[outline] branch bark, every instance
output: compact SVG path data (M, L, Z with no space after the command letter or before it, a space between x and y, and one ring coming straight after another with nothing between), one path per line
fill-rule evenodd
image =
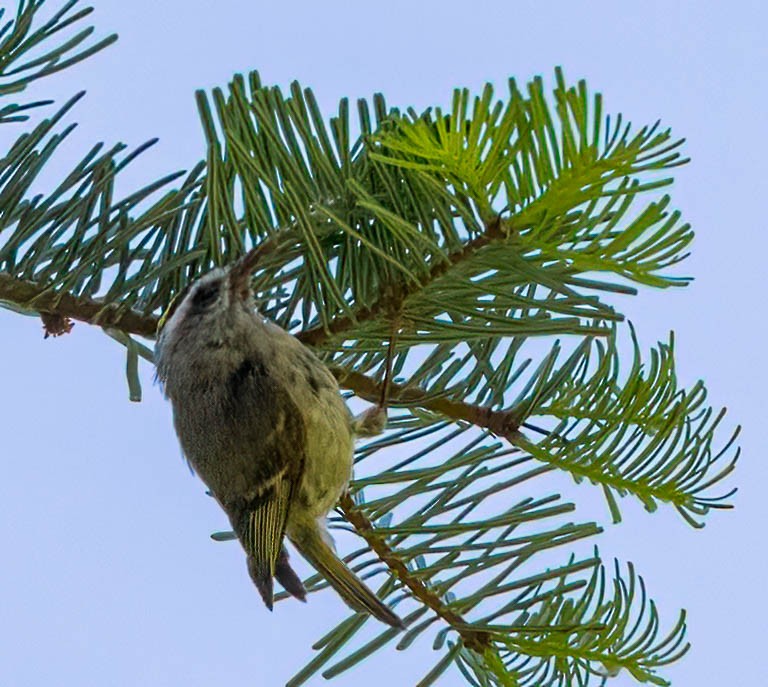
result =
M41 314L45 313L58 316L63 319L71 319L102 327L118 329L127 333L154 339L158 318L143 315L119 303L107 303L100 300L73 296L67 293L58 292L34 282L15 278L5 273L0 272L0 301L6 301L22 308L31 310Z
M520 427L520 421L511 410L494 410L490 408L428 394L419 388L390 382L387 397L388 405L417 406L456 421L463 421L489 430L496 435L512 441ZM343 388L353 391L359 397L372 403L379 403L381 394L381 385L370 377L342 367L331 365L329 369Z

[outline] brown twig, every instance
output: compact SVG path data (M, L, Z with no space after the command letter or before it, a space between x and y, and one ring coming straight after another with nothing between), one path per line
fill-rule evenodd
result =
M421 388L390 382L388 390L388 401L389 405L416 406L434 412L456 421L464 421L476 426L487 429L498 436L513 440L520 427L520 420L512 410L497 410L447 398L428 394ZM351 390L362 399L375 403L380 399L382 385L366 375L332 364L329 369L343 388Z
M150 338L154 337L157 325L157 318L141 314L118 303L106 303L97 299L78 297L48 289L35 282L20 280L0 271L0 299L39 313L45 313L65 319L75 320L98 326L117 329L127 333Z

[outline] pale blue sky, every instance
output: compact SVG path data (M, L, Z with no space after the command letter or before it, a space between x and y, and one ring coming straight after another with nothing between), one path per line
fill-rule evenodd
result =
M204 154L193 95L194 88L223 85L234 72L259 68L265 82L286 86L294 77L312 88L327 113L342 95L357 97L384 91L390 104L420 107L447 100L452 87L552 75L553 66L562 64L570 81L585 77L591 89L603 91L607 112L620 112L639 125L661 120L686 139L692 163L678 172L672 199L698 232L692 255L681 271L697 278L688 290L646 291L623 304L646 348L675 329L680 378L686 385L703 376L713 405L729 407L728 427L744 424L736 511L712 514L704 531L692 531L671 511L650 515L627 502L623 526L609 528L600 541L604 555L635 561L668 619L681 606L689 609L691 654L667 673L677 687L762 684L768 677L764 656L767 481L764 441L768 379L765 370L765 180L768 11L761 2L443 2L333 3L173 0L95 0L94 21L102 33L119 32L121 41L102 54L36 87L34 94L63 100L81 88L89 92L70 118L82 126L48 172L60 175L96 140L137 144L157 135L162 141L124 174L125 192L170 170L189 167ZM0 686L279 686L311 657L310 647L346 610L330 592L312 597L308 606L287 602L268 615L249 581L237 546L211 543L208 533L225 525L224 517L181 462L168 411L144 366L144 403L128 403L122 349L96 330L79 323L70 336L43 342L39 321L0 311L3 449L0 507ZM414 685L436 660L426 642L404 653L387 651L330 684L342 686ZM584 516L606 519L601 493L585 485L576 492ZM450 687L464 684L456 671L438 683ZM623 675L611 687L635 684Z

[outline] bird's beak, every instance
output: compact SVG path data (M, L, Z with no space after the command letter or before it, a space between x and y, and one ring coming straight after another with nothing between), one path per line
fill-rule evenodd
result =
M261 252L257 247L244 255L231 266L229 274L229 282L230 290L234 300L246 301L251 294L250 279L253 271L256 267Z

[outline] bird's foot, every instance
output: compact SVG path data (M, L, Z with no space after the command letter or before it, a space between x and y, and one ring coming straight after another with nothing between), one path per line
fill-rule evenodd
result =
M355 435L365 437L369 437L378 435L382 433L386 427L387 421L387 409L379 405L371 407L354 418L353 425L353 430Z

